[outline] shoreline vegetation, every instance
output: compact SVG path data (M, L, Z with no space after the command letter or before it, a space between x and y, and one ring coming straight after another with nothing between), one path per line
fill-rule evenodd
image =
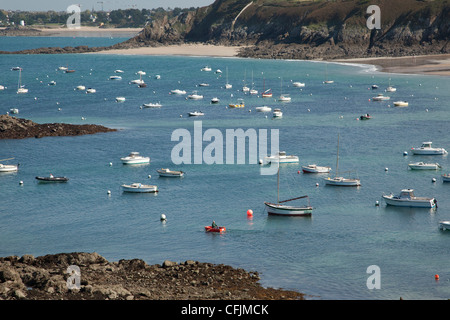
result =
M252 45L222 45L196 42L196 43L160 44L153 46L140 46L138 47L117 45L109 47L103 47L89 48L85 47L53 48L39 48L21 51L22 52L0 52L6 54L22 53L26 54L35 53L74 53L136 55L163 55L186 56L231 57L250 57L244 52ZM389 73L416 74L446 76L450 76L450 54L439 54L393 57L374 57L334 59L318 58L320 59L309 59L312 61L323 61L373 65L377 67L378 71ZM143 31L139 28L115 28L83 27L78 29L59 28L20 28L7 33L11 36L32 36L55 37L132 37ZM0 28L0 33L5 32L5 28Z

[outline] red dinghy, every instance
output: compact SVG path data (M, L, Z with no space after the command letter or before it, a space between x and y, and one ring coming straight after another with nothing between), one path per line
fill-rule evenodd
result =
M226 231L226 228L223 226L218 227L214 228L211 226L205 226L205 231L208 232L216 232L221 233Z

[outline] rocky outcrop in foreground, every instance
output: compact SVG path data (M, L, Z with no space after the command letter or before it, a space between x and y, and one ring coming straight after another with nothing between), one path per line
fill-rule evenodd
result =
M62 253L37 257L26 255L21 257L13 256L0 258L0 299L9 300L132 300L295 300L303 300L303 294L295 292L260 287L258 272L247 272L242 269L236 269L226 265L217 265L188 260L182 263L178 263L165 260L162 265L149 265L140 259L122 260L115 262L109 262L103 257L96 253ZM70 265L79 267L79 282L76 281L74 275L67 272Z
M7 115L0 115L0 139L20 139L33 137L38 138L53 136L74 136L107 132L117 131L116 129L112 129L99 125L90 124L80 125L58 123L38 124L30 120L18 118Z

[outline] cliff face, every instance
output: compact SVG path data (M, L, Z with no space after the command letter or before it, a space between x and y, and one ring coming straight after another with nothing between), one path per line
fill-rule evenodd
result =
M275 58L279 57L308 58L316 58L321 55L325 58L338 58L352 56L402 55L440 53L449 53L448 43L450 32L450 4L448 0L423 1L411 0L372 0L323 1L267 0L217 0L212 5L182 14L170 19L166 17L148 25L140 35L126 42L129 45L153 45L184 42L204 42L208 43L251 46L242 52L243 55ZM381 29L371 29L367 27L366 22L370 15L366 11L369 5L378 5L381 12Z

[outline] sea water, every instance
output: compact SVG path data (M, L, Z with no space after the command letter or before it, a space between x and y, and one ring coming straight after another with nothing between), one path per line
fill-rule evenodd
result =
M155 265L166 259L181 262L189 259L229 265L260 273L262 285L300 291L315 299L446 299L450 296L449 233L438 230L438 221L450 219L450 184L443 183L440 174L450 171L449 156L412 156L403 153L425 141L449 149L450 84L447 77L381 73L368 66L316 62L200 57L144 56L98 54L67 54L63 55L3 55L0 60L0 84L8 87L0 93L0 114L18 107L18 117L44 123L99 124L119 130L115 132L81 136L0 140L0 159L16 158L2 163L20 163L19 172L0 175L0 256L32 254L36 256L66 252L97 252L110 261L138 258ZM277 175L261 175L259 164L215 164L174 164L170 154L179 141L172 141L172 133L177 129L194 130L194 121L201 121L202 129L219 129L225 138L226 129L279 130L279 149L300 157L300 164L285 164L280 167L280 200L307 195L314 210L311 218L268 216L263 201L277 201ZM301 173L301 165L316 163L332 167L335 175L339 134L339 171L352 171L341 174L361 178L361 188L326 187L322 175ZM404 188L413 188L418 196L437 197L438 209L387 207L380 196L385 193L397 193ZM120 185L133 182L157 184L158 194L125 194ZM124 166L119 159L133 151L152 157L149 165ZM441 171L410 171L406 165L417 161L439 162ZM41 184L34 178L51 174L70 178L65 184ZM160 178L155 170L162 168L186 171L184 178ZM273 98L243 94L243 84L258 90L272 88ZM282 109L283 117L274 121L271 114L256 112L255 107L264 105ZM203 100L191 100L169 93L176 88L204 95ZM379 266L379 289L369 289L370 266ZM213 221L228 228L224 234L205 233L203 228ZM10 69L16 66L22 67L22 82L29 90L28 94L17 95L18 72ZM145 71L146 88L139 88L129 81L139 79L138 70ZM227 107L239 98L245 98L245 109L235 109ZM375 102L370 99L380 92L392 97L389 101ZM293 97L289 104L276 101L281 91ZM122 80L108 80L117 68L123 70ZM79 85L96 88L95 94L74 90ZM409 107L397 108L392 105L397 100L408 100ZM143 103L161 102L162 108L142 108ZM58 67L67 65L76 72L65 75ZM203 117L188 117L188 111L204 111ZM367 112L374 118L367 121L356 120ZM226 70L233 88L225 90ZM384 92L389 83L398 89L393 93ZM303 89L292 86L294 81L305 82ZM220 98L220 104L209 104L212 97ZM127 99L122 104L114 101L119 95ZM323 84L327 74L334 84ZM211 66L212 72L200 71L206 65ZM165 222L159 221L162 213L168 218ZM372 90L371 84L378 84L380 89ZM249 209L253 210L253 217L246 216Z

